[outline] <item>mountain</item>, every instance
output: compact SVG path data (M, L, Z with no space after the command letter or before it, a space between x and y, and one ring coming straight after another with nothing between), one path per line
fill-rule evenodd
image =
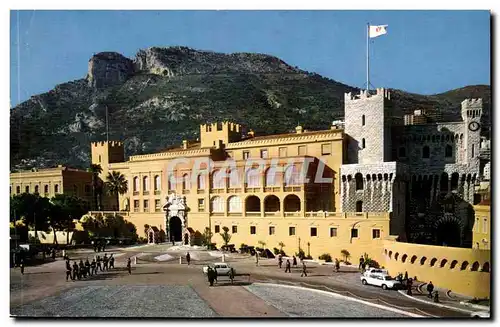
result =
M198 137L200 123L231 120L253 129L257 135L289 132L299 123L312 130L329 128L332 120L343 118L343 101L345 92L360 92L358 89L289 65L278 58L264 54L246 53L225 54L182 47L152 48L139 51L132 60L114 52L100 52L89 59L87 77L58 85L49 92L37 95L11 109L10 123L11 169L22 169L37 167L48 167L60 164L83 168L88 166L90 161L90 141L106 140L106 107L109 119L109 139L124 141L127 156L158 151L180 143L185 139L194 139ZM490 87L481 85L468 87L430 96L412 94L397 90L392 91L397 116L420 108L439 109L446 118L460 119L460 102L467 97L483 97L489 108Z

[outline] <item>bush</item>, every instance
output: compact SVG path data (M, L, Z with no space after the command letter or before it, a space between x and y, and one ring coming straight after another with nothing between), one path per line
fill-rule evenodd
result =
M326 253L325 253L319 256L320 261L321 260L325 260L327 262L332 262L332 259L330 254Z
M295 254L299 259L303 259L305 256L305 254L303 250L301 249L299 249L299 252Z
M278 248L274 247L273 250L274 254L276 255L280 254L280 250Z
M364 256L364 262L366 267L380 268L380 266L378 262L372 259L365 253Z

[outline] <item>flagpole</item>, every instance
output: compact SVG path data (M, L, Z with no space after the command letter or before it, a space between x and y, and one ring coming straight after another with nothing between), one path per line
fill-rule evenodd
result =
M369 91L369 35L370 23L367 23L367 60L366 64L367 68L367 73L366 80L367 78L366 86L367 94Z

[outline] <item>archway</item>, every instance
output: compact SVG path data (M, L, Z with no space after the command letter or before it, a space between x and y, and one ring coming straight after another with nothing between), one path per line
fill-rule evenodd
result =
M291 194L292 195L287 195L284 200L284 211L287 212L297 212L301 210L301 204L300 199L297 195Z
M170 236L172 241L178 242L182 241L182 223L180 218L176 216L174 216L170 218L169 222Z
M437 225L436 234L437 245L443 245L455 247L460 247L461 243L461 230L460 226L457 221L451 220L447 220Z

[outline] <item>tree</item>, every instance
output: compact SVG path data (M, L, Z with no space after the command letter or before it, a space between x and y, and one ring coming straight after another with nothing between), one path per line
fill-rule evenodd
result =
M105 183L108 194L115 197L117 206L119 209L119 196L117 195L122 195L127 193L128 189L128 183L124 175L117 171L109 172L106 178L106 183Z
M341 254L344 258L344 262L347 262L349 257L350 257L350 254L348 250L344 249L342 251L341 249Z
M221 229L223 229L223 233L220 233L221 236L223 240L225 246L227 246L228 245L230 240L232 236L229 233L229 228L225 226Z
M35 230L35 241L37 238L37 230L48 230L48 222L51 211L51 204L48 198L42 197L38 194L23 193L18 195L13 196L10 203L11 211L15 213L15 218L13 219L21 218L23 224Z
M148 231L150 227L150 226L149 224L145 224L144 227L144 233L147 240L148 238Z
M213 234L210 228L208 227L206 227L203 234L202 235L202 244L206 246L209 246L211 243L211 241Z
M98 175L102 173L102 168L100 164L91 164L87 171L92 173L92 183L93 201L94 199L93 208L95 210L100 210L100 200L98 204L98 194L102 194L102 182L99 177Z
M83 216L80 221L84 229L88 232L90 237L98 237L129 238L135 241L138 237L137 234L137 230L134 224L124 219L123 216L115 214L105 216L98 214L94 216L88 215Z
M54 240L57 245L56 231L57 229L67 231L67 244L69 244L69 232L75 228L74 219L79 220L83 215L89 211L89 204L85 201L73 195L61 194L56 194L52 199L51 197L52 208L49 222L54 232Z

